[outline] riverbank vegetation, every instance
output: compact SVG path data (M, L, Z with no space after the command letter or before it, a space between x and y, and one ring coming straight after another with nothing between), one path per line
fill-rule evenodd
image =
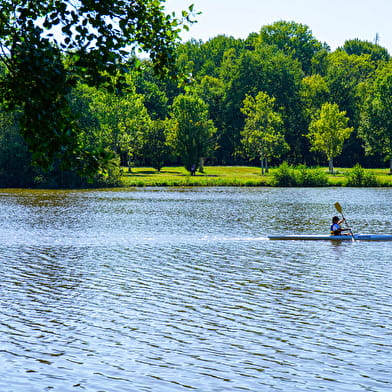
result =
M130 172L126 169L122 176L122 185L130 187L161 186L279 186L286 187L299 186L304 187L311 186L315 187L322 186L384 186L388 187L392 186L392 177L388 173L388 169L365 169L358 165L354 168L336 168L333 174L329 173L329 167L310 168L304 165L292 166L284 163L276 168L270 168L267 173L261 174L261 167L249 166L210 166L204 167L203 172L198 172L193 177L183 166L171 167L163 167L159 172L150 167L143 167L133 168Z
M367 169L389 166L392 173L392 61L387 50L377 43L353 39L334 51L314 37L309 27L298 23L281 21L265 26L243 39L222 35L206 41L179 41L179 30L196 15L191 8L179 19L164 16L164 9L160 1L143 1L143 15L123 14L131 11L130 3L104 0L98 12L89 2L80 1L75 9L57 8L42 2L33 10L23 8L23 3L6 1L4 5L0 45L0 187L69 187L170 184L175 185L285 185L300 186L351 185L390 185L388 176ZM266 175L243 173L246 167L261 166ZM63 39L50 36L50 30L62 25ZM151 58L137 58L137 48L142 48ZM143 173L145 166L157 169L157 173ZM109 15L120 21L114 30ZM328 165L329 171L308 168ZM131 40L134 50L123 51ZM197 177L188 175L195 168L199 170ZM151 22L147 29L140 21Z

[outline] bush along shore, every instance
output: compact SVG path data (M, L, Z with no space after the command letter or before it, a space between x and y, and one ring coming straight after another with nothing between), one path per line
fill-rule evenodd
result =
M305 165L292 166L284 162L278 168L272 168L262 176L260 168L252 166L205 166L202 171L197 171L195 175L191 175L183 167L165 167L159 172L151 168L143 167L128 169L124 170L121 180L123 186L130 187L161 186L265 186L288 187L314 187L337 186L364 187L392 187L392 177L387 169L365 169L358 164L351 168L336 168L333 174L329 173L328 168L320 167L312 168Z

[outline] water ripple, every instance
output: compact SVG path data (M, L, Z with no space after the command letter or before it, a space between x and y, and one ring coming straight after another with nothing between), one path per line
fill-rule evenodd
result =
M5 201L0 212L7 230L0 233L0 271L2 278L0 289L0 358L3 364L0 391L106 391L283 391L350 391L388 391L392 386L390 369L392 325L390 244L281 243L266 240L261 224L268 221L272 231L281 230L281 219L294 223L298 210L296 197L316 210L325 209L328 199L336 199L335 190L291 190L295 196L269 190L228 189L197 191L79 192L3 194ZM389 200L378 190L370 196L379 200L378 210L387 209ZM347 196L348 200L357 200L369 194L365 192ZM390 219L383 215L385 224L391 224ZM292 210L290 220L283 217ZM241 219L233 219L241 211ZM19 224L7 220L11 216Z

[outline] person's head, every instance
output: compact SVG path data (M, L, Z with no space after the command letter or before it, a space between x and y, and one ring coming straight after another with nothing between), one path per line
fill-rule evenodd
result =
M339 221L339 217L338 216L334 216L332 219L332 223L338 223Z

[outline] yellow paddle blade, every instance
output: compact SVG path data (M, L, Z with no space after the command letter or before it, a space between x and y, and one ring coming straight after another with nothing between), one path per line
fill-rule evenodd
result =
M334 203L334 205L337 211L341 214L342 214L342 208L339 202L335 202L337 203Z

